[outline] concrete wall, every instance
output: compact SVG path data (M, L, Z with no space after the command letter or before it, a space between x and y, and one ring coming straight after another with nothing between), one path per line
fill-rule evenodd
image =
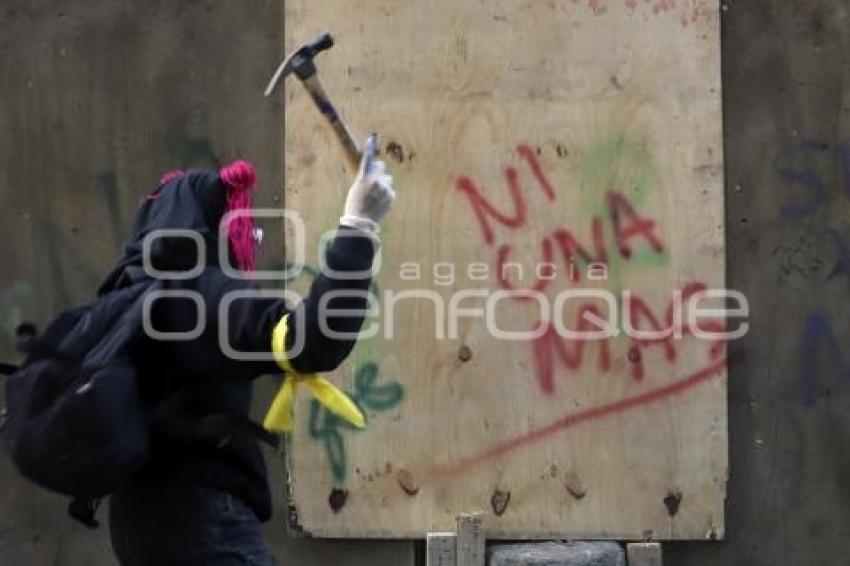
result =
M730 349L729 400L731 454L727 512L727 541L720 545L689 544L675 547L667 553L673 564L708 565L846 564L850 541L850 384L848 380L850 331L848 316L850 217L850 120L850 99L844 85L850 76L847 54L850 43L850 4L843 0L726 1L723 42L728 264L729 285L748 294L752 312L750 334Z
M752 310L750 335L732 346L729 378L731 461L726 542L669 545L666 551L667 564L684 565L844 565L850 546L850 358L847 296L850 286L850 129L843 83L850 75L846 55L850 41L850 9L845 0L727 0L724 15L724 67L729 285L748 294ZM240 156L252 158L261 170L268 200L282 185L280 156L282 108L259 97L271 65L281 53L281 6L279 0L110 2L3 0L0 6L0 224L0 356L11 356L10 329L21 319L43 321L62 306L85 299L113 258L137 201L160 171L177 166L202 166ZM89 532L65 517L62 500L25 484L0 459L0 556L9 564L113 564L104 530ZM269 525L268 536L282 564L337 564L343 552L347 564L413 564L411 543L286 541L278 517Z

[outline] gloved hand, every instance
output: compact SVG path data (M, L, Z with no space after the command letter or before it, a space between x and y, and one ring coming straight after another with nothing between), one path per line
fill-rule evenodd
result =
M395 193L392 183L392 178L386 171L386 164L381 160L377 158L378 147L377 134L372 134L366 141L358 174L348 192L345 204L343 215L340 220L340 224L354 228L368 231L375 234L379 231L378 223L389 210L395 199Z

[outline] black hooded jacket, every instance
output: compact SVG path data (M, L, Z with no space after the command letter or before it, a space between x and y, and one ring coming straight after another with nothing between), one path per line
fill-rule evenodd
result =
M105 279L98 292L101 296L147 277L143 264L144 238L154 230L192 230L204 240L203 270L195 278L163 280L163 290L183 295L158 298L151 310L151 327L162 333L188 332L199 327L199 312L206 320L198 336L181 341L146 338L135 350L135 360L139 367L141 396L153 406L181 391L184 398L181 414L190 418L224 414L247 417L251 402L252 380L262 374L281 372L274 361L242 361L231 358L221 349L219 337L219 307L228 293L256 290L258 286L249 280L229 277L219 266L218 226L226 207L226 190L216 172L192 172L164 183L142 201L121 259ZM224 490L243 499L263 522L271 516L271 499L263 458L256 440L246 435L226 435L221 438L190 439L160 431L153 438L151 459L127 485L158 483L199 485ZM334 290L368 290L369 278L335 279L319 274L313 282L308 295L290 312L281 298L248 297L232 301L224 327L229 343L236 351L270 353L272 331L285 314L290 314L287 337L290 343L303 337L304 349L288 362L299 372L321 372L335 369L351 351L355 341L327 338L320 328L317 311L321 295ZM342 226L348 237L334 239L325 252L326 265L335 272L369 271L376 247L370 236ZM188 271L198 264L198 244L185 237L159 237L150 241L150 263L156 270ZM327 324L334 332L355 333L361 327L362 316L328 317ZM365 309L367 300L349 295L330 299L328 306L335 309Z

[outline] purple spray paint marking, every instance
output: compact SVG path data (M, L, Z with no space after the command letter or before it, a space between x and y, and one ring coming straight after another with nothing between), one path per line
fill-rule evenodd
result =
M826 346L832 366L845 379L850 380L850 366L836 339L830 319L826 316L818 312L809 314L806 322L802 346L802 369L803 404L806 409L812 409L816 403L819 368L817 363L821 345Z

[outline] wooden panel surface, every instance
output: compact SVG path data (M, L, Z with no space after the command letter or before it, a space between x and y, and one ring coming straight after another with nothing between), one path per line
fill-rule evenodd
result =
M291 484L297 525L318 537L424 537L427 532L451 530L457 513L483 512L487 537L723 538L727 466L725 351L723 344L693 337L686 327L680 339L648 341L635 338L625 321L642 330L664 327L677 295L725 285L718 4L706 1L512 1L350 2L290 0L286 5L286 49L326 28L336 34L337 46L317 59L326 86L356 132L378 131L398 188L398 205L384 225L382 266L374 288L380 303L376 337L363 340L334 378L353 394L369 415L366 431L351 431L302 394L292 443ZM351 176L336 140L296 80L286 85L286 206L301 213L307 225L306 269L291 288L303 289L316 265L315 240L336 223ZM593 313L611 320L618 337L585 341L558 336L556 318L572 329L598 330L594 323L575 324ZM556 307L565 290L607 291L616 303L612 314L602 297L574 297ZM537 289L548 306L526 296L499 296L498 290ZM532 340L496 336L494 330L538 333ZM292 260L297 244L290 233L288 253ZM410 293L393 305L387 294Z

